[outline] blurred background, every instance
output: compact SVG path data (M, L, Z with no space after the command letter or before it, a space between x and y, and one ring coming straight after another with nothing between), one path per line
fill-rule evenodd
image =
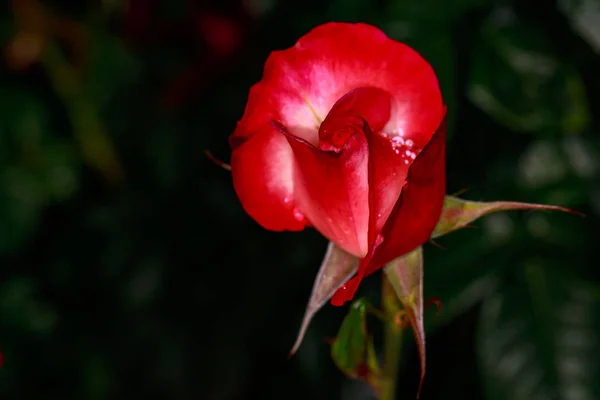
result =
M425 298L437 297L445 304L441 313L427 312L428 370L421 399L558 400L600 400L600 247L595 236L600 226L599 134L600 86L600 3L596 0L452 0L134 0L126 1L6 0L1 6L0 139L0 346L4 358L0 374L0 398L5 399L355 399L371 399L368 386L345 377L332 363L327 340L335 335L347 309L326 306L315 319L297 356L287 359L327 243L317 232L273 233L263 230L244 213L233 190L230 175L205 157L205 148L226 162L230 159L227 139L242 114L250 86L260 79L265 59L271 50L287 48L314 26L332 20L369 22L419 51L436 69L449 111L448 154L448 193L469 189L462 197L474 200L512 200L563 205L586 213L585 218L559 213L512 212L492 215L476 222L478 228L459 231L437 240L442 247L425 246ZM415 398L420 366L412 334L407 332L399 378L398 399ZM359 294L378 300L380 281L378 273L364 281Z

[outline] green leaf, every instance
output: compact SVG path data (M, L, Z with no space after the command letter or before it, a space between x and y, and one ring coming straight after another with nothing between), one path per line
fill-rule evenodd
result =
M598 289L567 275L559 274L558 270L531 260L522 267L512 283L485 301L481 310L477 345L486 398L490 400L553 399L595 399L600 397L600 385L597 378L600 371L600 343L597 332L600 328L600 293Z
M436 238L465 227L472 222L477 219L488 214L500 211L517 210L551 210L567 212L578 214L578 212L559 206L546 205L504 201L486 202L480 202L464 200L451 196L446 196L441 216L436 227L433 232L431 237Z
M421 367L421 374L420 379L419 392L425 375L426 368L425 335L423 321L423 255L422 246L418 248L407 254L393 261L384 267L384 271L387 277L406 312L406 316L410 322L414 333L417 344L420 357Z
M377 360L372 338L367 331L366 320L367 312L370 306L369 301L364 297L353 302L349 312L345 318L331 347L331 355L338 368L350 377L363 379L378 393L381 387L381 372Z
M358 268L359 259L351 255L340 248L332 242L330 242L324 259L322 263L314 283L312 291L295 344L290 352L290 356L294 354L300 346L309 324L313 317L341 286L355 274Z

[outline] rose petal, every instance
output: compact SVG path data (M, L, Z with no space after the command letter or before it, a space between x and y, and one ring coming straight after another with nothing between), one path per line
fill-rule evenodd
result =
M371 203L370 207L372 211L370 222L370 241L372 244L377 235L381 233L393 209L399 198L405 184L409 169L414 160L406 156L406 153L398 151L387 139L375 134L367 134L369 148L370 160L370 187Z
M321 125L319 131L319 144L321 144L329 139L328 133L335 129L335 124L330 123L343 116L352 116L359 117L367 122L372 132L380 133L389 120L391 111L391 94L381 89L373 87L359 87L348 92L338 99L329 112L326 119Z
M408 172L407 182L402 191L401 195L383 229L384 240L378 249L369 268L370 273L392 260L406 253L427 242L440 217L445 196L446 185L445 166L446 128L446 115L444 111L442 120L432 139L417 157Z
M368 181L368 149L365 135L360 132L349 138L343 151L338 154L318 149L308 142L289 133L283 125L277 126L287 139L294 153L296 169L294 167L295 196L298 206L318 231L341 248L354 256L363 257L368 251L368 225L369 219L368 196L369 192Z
M376 248L372 257L366 262L361 262L356 275L336 292L332 298L332 304L338 306L352 299L362 279L366 276L378 270L385 264L427 242L440 217L445 195L445 142L446 120L444 111L444 118L430 142L416 158L409 170L405 185L400 196L383 228L381 235L377 237Z
M266 229L276 231L288 230L293 231L302 230L306 224L304 216L297 210L294 198L293 159L293 153L287 140L269 124L241 144L233 142L235 146L231 160L231 168L234 187L245 211L262 226Z
M368 166L369 180L369 247L373 245L376 237L381 231L399 196L410 166L414 160L406 155L405 150L394 146L388 138L373 132L382 129L389 119L391 102L390 94L380 89L369 87L361 87L353 90L341 97L335 104L322 124L319 133L319 147L327 149L339 150L344 143L333 143L339 137L336 132L353 124L361 125L356 128L366 135L369 154ZM350 131L344 130L345 134Z
M274 51L267 60L261 82L253 87L242 119L243 125L251 126L271 120L279 121L288 128L289 132L317 146L317 129L338 99L351 90L362 87L372 87L382 89L392 95L391 117L383 130L390 134L400 134L422 148L426 145L438 125L443 104L437 79L431 66L413 49L389 38L378 28L366 24L328 23L317 27L298 40L295 46L282 51ZM378 127L371 125L372 131L379 132Z
M366 118L374 131L411 140L420 148L425 146L437 126L442 107L441 95L436 77L430 65L417 53L407 46L390 39L377 28L364 24L330 23L316 28L300 39L293 48L272 53L266 62L262 80L251 89L244 114L230 140L232 144L249 142L253 135L279 134L266 127L272 121L280 121L295 136L317 146L319 126L339 98L356 88L369 87L390 93L390 117L382 128L384 118L370 116ZM232 166L236 190L249 214L268 230L299 230L306 223L293 220L302 214L294 212L296 205L292 196L294 184L291 168L292 160L283 159L292 152L286 152L279 139L262 137L256 140L276 149L275 153L258 149L258 155L250 155L248 150L236 149L232 157L239 159ZM284 163L281 178L276 176L276 169ZM384 223L386 212L382 212L377 225ZM276 161L268 160L274 153ZM365 108L362 104L353 108ZM377 207L384 210L389 206ZM266 182L258 182L265 177ZM267 164L261 166L250 164Z

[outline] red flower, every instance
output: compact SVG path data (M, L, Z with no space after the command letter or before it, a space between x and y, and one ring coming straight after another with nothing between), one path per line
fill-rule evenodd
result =
M233 149L231 163L234 187L246 211L265 229L299 231L309 224L344 250L361 259L357 276L347 283L333 300L336 304L351 299L361 278L427 241L439 218L445 194L445 111L436 77L430 65L415 51L403 44L390 39L377 28L364 24L328 23L312 30L288 50L272 52L266 63L262 80L251 89L244 114L229 141Z

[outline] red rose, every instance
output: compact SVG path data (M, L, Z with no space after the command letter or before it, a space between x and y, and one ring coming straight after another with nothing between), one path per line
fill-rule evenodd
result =
M351 299L361 279L391 261L428 241L441 213L445 192L445 109L435 74L430 65L414 50L389 38L377 28L364 24L328 23L312 30L288 50L272 52L266 63L262 80L252 87L244 114L230 140L232 150L231 166L234 188L245 210L264 228L276 231L297 231L312 226L345 251L361 259L357 276L347 283L333 300L336 304Z

